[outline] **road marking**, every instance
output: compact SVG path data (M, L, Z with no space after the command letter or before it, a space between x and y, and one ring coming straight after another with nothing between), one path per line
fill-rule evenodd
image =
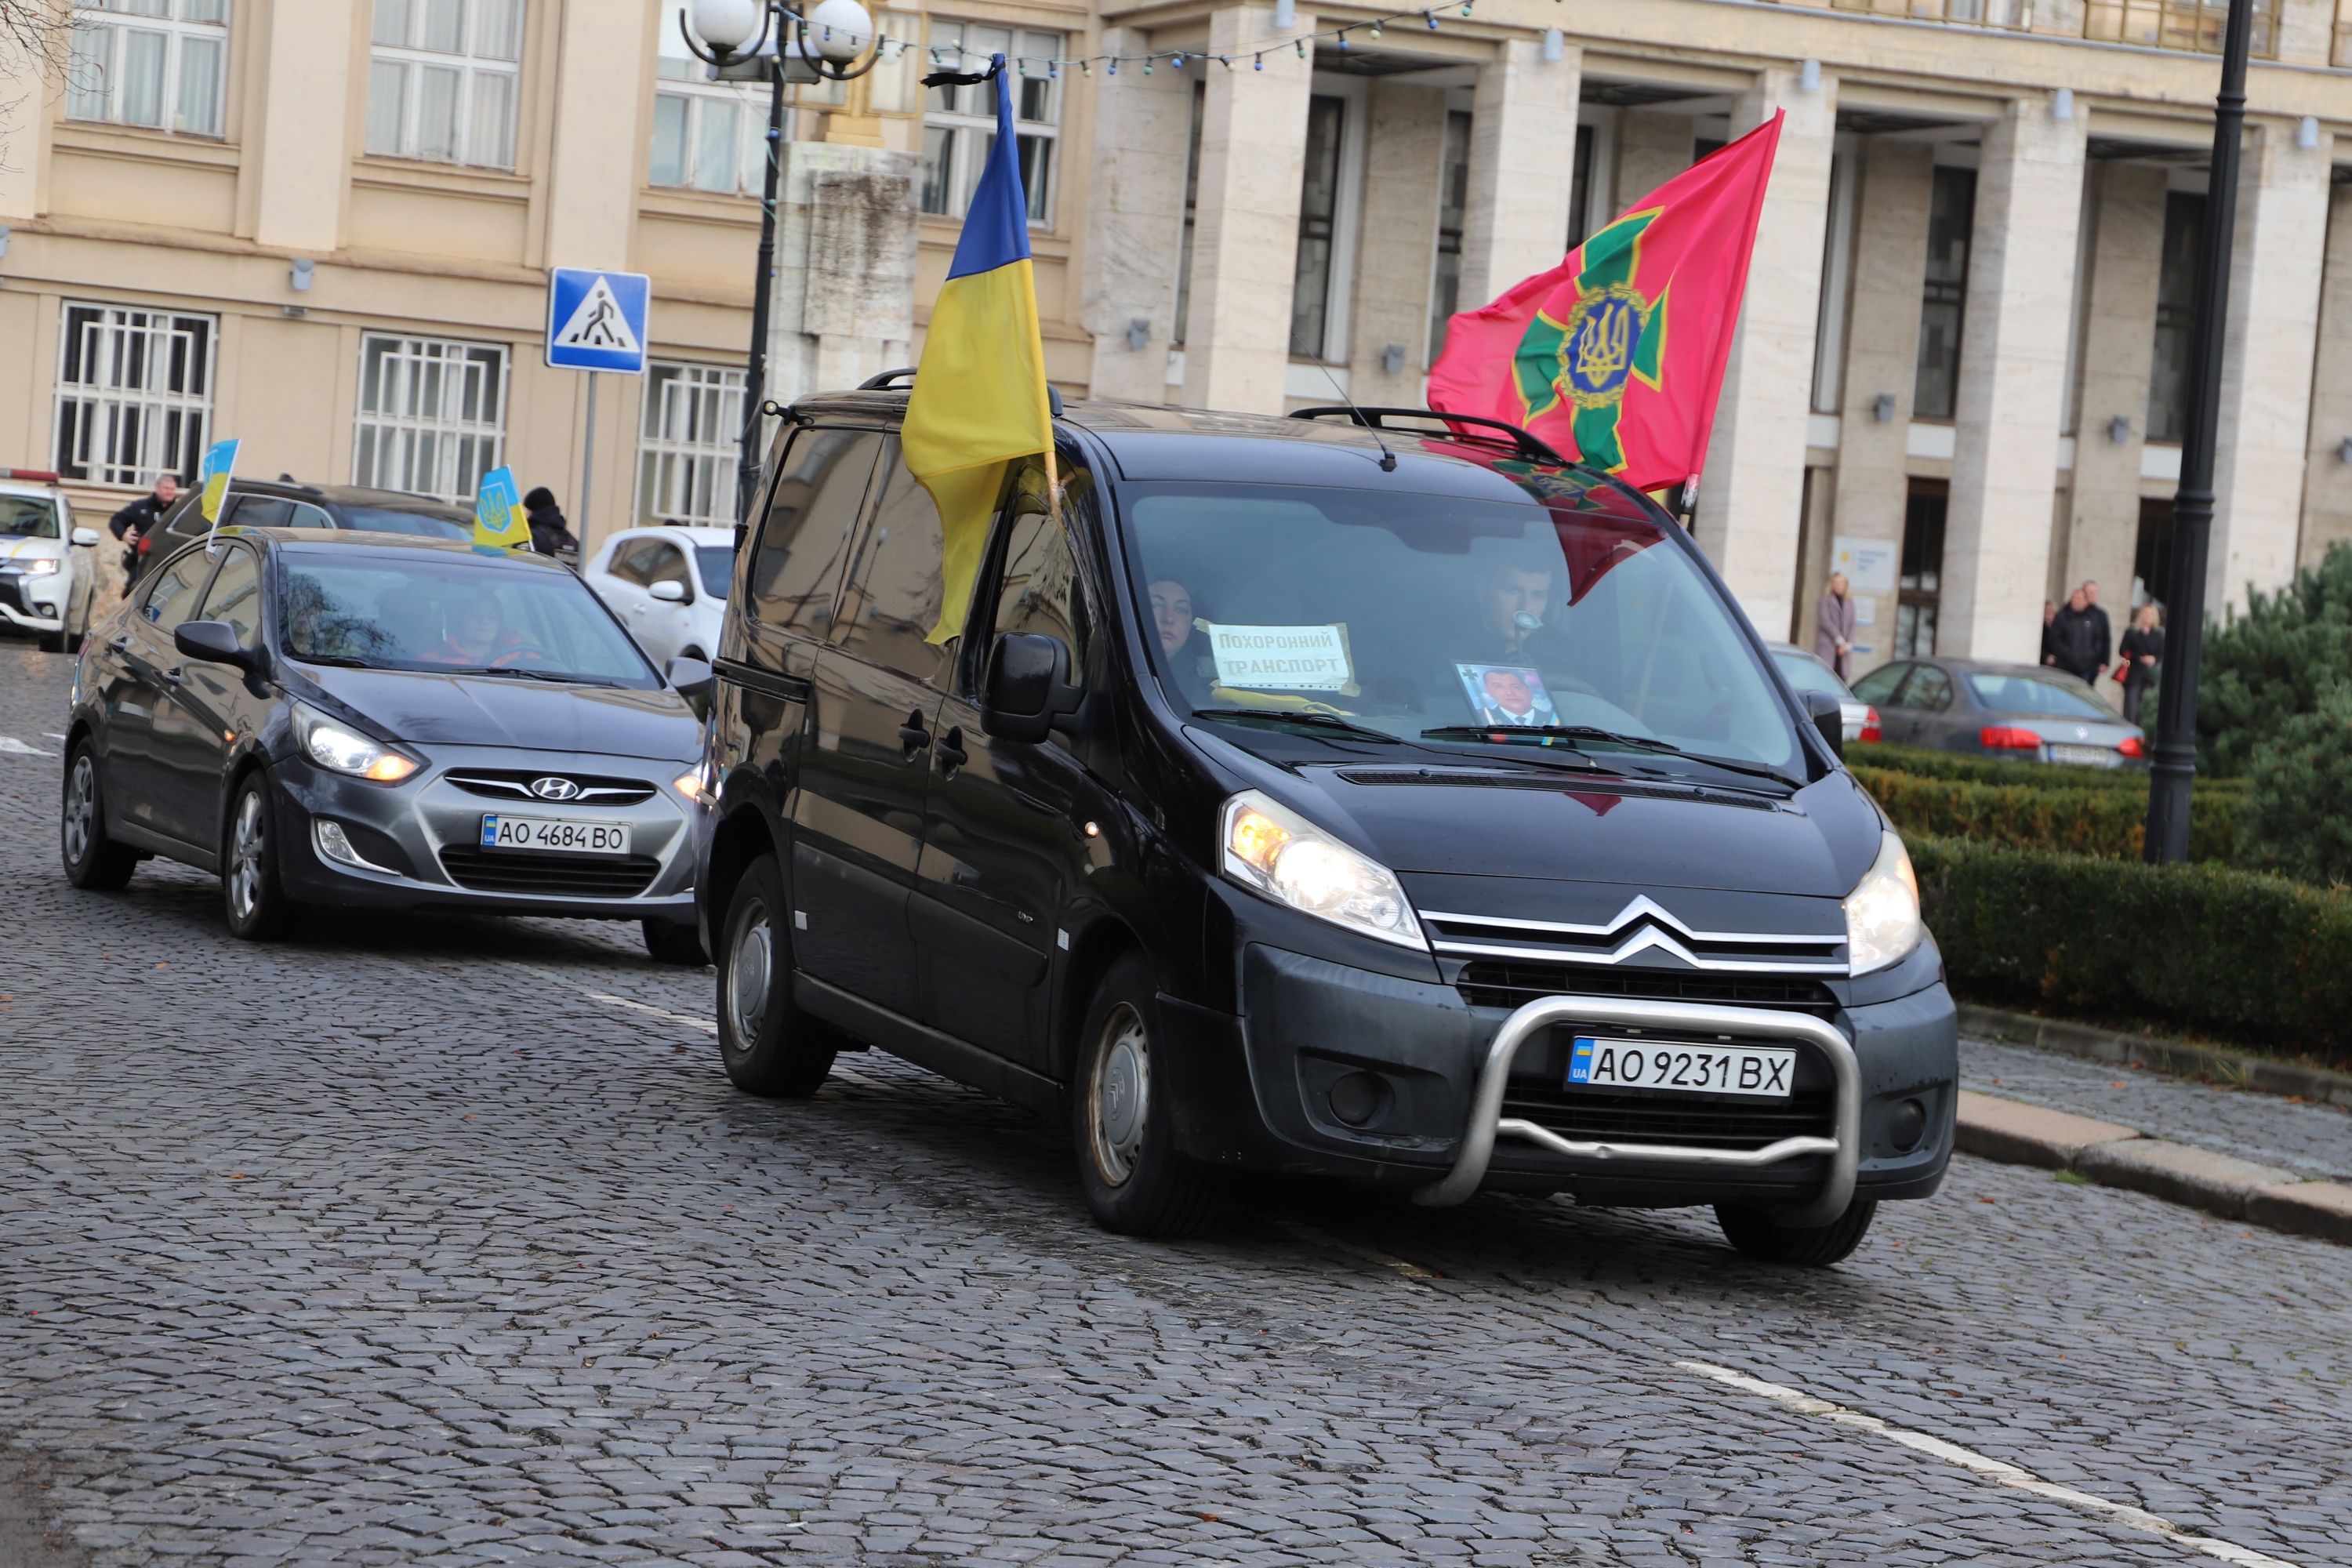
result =
M67 735L51 732L41 732L44 737L62 742L68 739Z
M1279 1218L1273 1220L1275 1226L1299 1239L1348 1254L1393 1270L1410 1279L1420 1280L1433 1279L1441 1277L1433 1272L1403 1259L1360 1244L1352 1243L1297 1221Z
M55 757L55 753L35 748L11 736L0 735L0 753L16 754L47 758Z
M2046 1481L2016 1466L1805 1394L1714 1364L1681 1360L1675 1365L1742 1392L1766 1398L1799 1413L1880 1435L1890 1441L1966 1469L1998 1483L2110 1519L2243 1568L2296 1568L2295 1564L2226 1542L2191 1532L2147 1511Z

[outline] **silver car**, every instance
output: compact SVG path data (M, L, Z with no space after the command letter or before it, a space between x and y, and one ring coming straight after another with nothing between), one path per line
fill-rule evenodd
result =
M1856 698L1832 668L1815 655L1792 644L1768 641L1766 645L1777 668L1798 693L1814 689L1833 696L1840 703L1843 740L1847 744L1881 740L1878 717L1869 704Z
M1885 741L2009 760L2110 768L2145 763L2147 752L2143 731L2104 703L2091 687L2072 674L2049 667L1937 656L1896 661L1870 673L1855 683L1854 695L1878 709Z

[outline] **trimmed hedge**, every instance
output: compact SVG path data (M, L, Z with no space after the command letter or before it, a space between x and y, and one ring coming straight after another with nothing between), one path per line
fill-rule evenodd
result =
M2060 1007L2144 1017L2151 1015L2244 1038L2252 1036L2281 1054L2309 1052L2341 1061L2352 1056L2352 892L2312 888L2280 878L2208 865L2157 867L2067 854L2005 849L1967 840L1920 836L1906 838L1920 878L1926 918L1958 988L1986 994L2031 994Z
M1854 776L1879 803L1906 838L1915 834L1967 839L2001 847L2069 852L2111 859L2138 859L2145 841L2146 773L2137 791L2098 787L2063 789L2032 784L1976 783L1876 768L1864 763L1852 768ZM2245 795L2242 790L2210 791L2200 784L2194 792L2189 853L2191 860L2229 862L2237 858Z
M1977 784L2022 785L2053 790L2095 789L2136 794L2145 800L2150 774L2143 768L2096 768L2000 760L1893 743L1853 743L1845 752L1850 767L1898 772L1919 776ZM2199 794L2244 789L2245 780L2212 778L2200 773L2196 784Z

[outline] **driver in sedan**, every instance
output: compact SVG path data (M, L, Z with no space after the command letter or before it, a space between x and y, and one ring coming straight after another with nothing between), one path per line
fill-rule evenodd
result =
M482 589L465 595L448 613L448 630L444 645L417 656L421 663L483 668L509 668L542 661L543 655L519 633L508 628L497 595Z

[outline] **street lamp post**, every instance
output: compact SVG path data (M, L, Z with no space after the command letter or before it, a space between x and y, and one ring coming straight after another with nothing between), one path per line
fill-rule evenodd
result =
M776 243L776 221L785 108L784 40L789 28L793 53L820 77L845 81L868 72L879 58L879 37L869 14L857 0L824 0L804 12L794 12L780 0L693 0L689 15L679 17L689 52L721 72L763 58L771 91L761 199L761 216L740 447L737 505L739 524L749 522L762 463L761 431ZM766 49L772 33L778 47Z
M2179 863L2187 858L2195 760L2196 705L2210 530L2214 509L2214 465L2252 6L2252 0L2229 0L2193 325L2185 432L2174 516L2171 557L2171 595L2143 854L2149 864Z

